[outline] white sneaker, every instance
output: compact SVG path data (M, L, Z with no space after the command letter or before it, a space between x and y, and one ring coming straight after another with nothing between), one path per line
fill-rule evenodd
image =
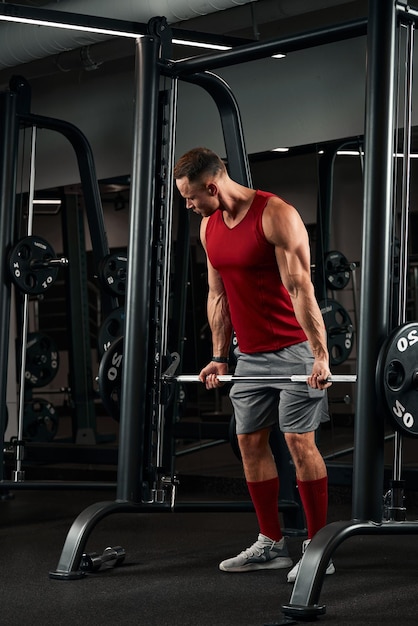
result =
M272 540L260 533L256 542L250 547L243 551L235 557L222 561L219 565L219 569L226 572L240 572L264 569L278 569L291 567L293 563L289 556L284 536L278 543Z
M295 581L298 571L301 560L299 560L297 564L292 568L288 574L287 579L288 583L292 583ZM330 560L325 574L330 575L335 573L335 568L332 560ZM302 556L305 551L311 540L309 538L303 542L302 547Z

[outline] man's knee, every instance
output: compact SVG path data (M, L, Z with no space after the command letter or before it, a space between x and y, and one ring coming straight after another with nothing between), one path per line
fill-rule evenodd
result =
M314 433L285 433L285 439L291 455L295 463L301 463L318 454L318 450L315 442Z
M238 442L241 453L244 457L253 456L264 453L264 452L269 446L269 439L270 429L263 429L255 432L242 434L237 435Z

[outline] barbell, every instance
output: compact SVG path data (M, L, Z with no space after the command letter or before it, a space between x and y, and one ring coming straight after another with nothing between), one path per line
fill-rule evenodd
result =
M408 436L418 437L418 322L411 322L395 328L383 343L379 353L376 368L376 391L381 412L388 417L395 429ZM112 343L101 360L98 379L100 396L106 409L115 419L119 419L123 355L123 336ZM248 382L288 382L298 384L307 382L308 375L270 376L236 376L227 374L218 377L221 382L231 383ZM162 383L167 385L200 382L198 374L188 374L174 375L179 363L178 354L172 353L173 360L161 378ZM357 383L357 375L332 375L328 380L333 383Z
M276 383L280 382L303 383L307 383L308 376L306 375L291 375L285 376L265 375L244 376L232 375L218 375L217 377L220 382L227 383ZM191 383L196 382L201 382L198 375L194 374L182 374L184 375L172 376L163 375L162 378L163 382ZM355 383L357 379L357 375L332 375L327 378L326 382L337 383Z

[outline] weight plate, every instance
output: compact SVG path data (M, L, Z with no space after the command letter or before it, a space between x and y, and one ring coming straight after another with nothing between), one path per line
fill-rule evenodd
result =
M99 268L98 272L99 278L105 290L112 295L121 296L125 296L126 287L127 257L122 255L113 253L105 256L99 264Z
M37 399L25 404L23 418L23 437L30 441L45 442L49 442L53 440L58 430L58 417L52 404L43 399Z
M98 376L99 393L104 407L109 414L118 422L120 418L121 393L122 381L123 345L124 338L122 335L111 344L104 354L100 362ZM161 402L168 406L173 402L176 386L167 384L163 386L161 397ZM163 362L163 367L166 368L170 365L170 357L167 357L167 362ZM162 358L166 361L166 356Z
M334 300L328 299L319 303L319 305L324 321L327 332L327 341L331 367L332 366L340 365L349 358L353 345L353 325L349 314L343 306Z
M21 291L30 295L37 295L42 293L48 289L56 280L59 270L58 266L45 266L50 260L56 258L55 252L49 243L41 237L35 236L29 236L19 241L9 254L9 271L12 279L15 284Z
M376 371L376 384L379 398L394 428L406 436L418 437L418 323L412 322L398 327L388 336L379 353Z
M123 353L123 335L113 342L103 356L100 363L98 376L99 392L105 410L118 422L120 418L120 408L121 386L122 373Z
M105 351L107 351L112 342L124 334L125 318L125 311L124 307L119 307L113 310L106 319L100 328L98 338L98 348L100 357L102 357Z
M40 333L29 333L27 339L25 378L25 382L28 386L35 387L42 387L50 383L55 377L58 371L59 365L59 352L53 340L47 335Z
M330 251L325 255L324 264L325 281L326 281L328 287L333 290L340 290L346 287L350 279L350 266L346 257L341 252L335 251Z

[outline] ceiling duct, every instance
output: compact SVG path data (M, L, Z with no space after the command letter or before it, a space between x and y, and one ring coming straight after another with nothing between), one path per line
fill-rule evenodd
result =
M57 18L59 18L59 11L124 20L133 22L147 23L150 18L157 16L164 16L169 24L202 16L254 2L254 0L118 0L117 4L114 0L65 0L58 3L49 3L41 8L57 11ZM14 67L66 51L81 47L90 45L110 38L106 35L100 35L48 27L16 23L6 23L0 26L0 69Z

